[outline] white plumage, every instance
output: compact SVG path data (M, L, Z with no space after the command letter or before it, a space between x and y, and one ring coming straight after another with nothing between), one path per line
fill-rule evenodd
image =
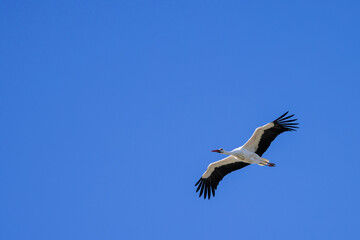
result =
M267 166L272 167L276 165L270 162L266 159L261 157L270 145L273 140L280 134L286 131L293 131L297 128L295 121L298 119L290 119L295 115L286 116L288 112L287 112L275 120L263 126L257 128L249 140L244 145L229 152L221 148L212 152L216 152L230 156L210 164L205 172L195 186L199 185L196 191L197 193L200 189L199 197L201 197L204 192L204 198L208 197L210 200L211 192L214 197L215 195L215 191L219 183L225 175L229 174L229 173L242 168L250 164L257 164L261 166Z

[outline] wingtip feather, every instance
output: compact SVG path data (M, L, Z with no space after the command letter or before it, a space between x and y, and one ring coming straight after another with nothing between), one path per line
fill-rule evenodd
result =
M276 121L282 118L287 114L288 114L289 111L286 112L275 120Z
M195 186L197 186L200 182L202 178L201 178L196 182Z

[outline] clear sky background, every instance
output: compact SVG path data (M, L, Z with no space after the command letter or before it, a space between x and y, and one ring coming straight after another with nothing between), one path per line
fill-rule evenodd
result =
M359 147L360 33L360 5L358 1L158 1L6 1L0 1L0 102L1 106L0 163L0 239L8 240L31 239L57 240L72 239L276 239L360 239ZM208 200L198 198L194 185L211 162L221 159L221 155L209 151L221 147L230 150L245 143L256 128L275 119L287 110L295 114L300 123L300 131L282 134L263 156L278 164L276 168L250 166L229 175L220 183L215 198Z

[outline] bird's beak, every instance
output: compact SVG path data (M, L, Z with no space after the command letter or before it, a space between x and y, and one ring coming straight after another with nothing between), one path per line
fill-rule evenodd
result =
M213 150L210 152L215 152L220 153L220 151L218 150Z

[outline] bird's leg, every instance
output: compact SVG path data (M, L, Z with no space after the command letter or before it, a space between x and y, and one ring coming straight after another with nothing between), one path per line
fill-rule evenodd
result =
M262 158L261 159L261 163L258 165L264 166L275 167L275 164L274 163L270 163L268 159Z
M273 167L277 166L274 164L276 163L270 163L270 162L266 164L266 166Z
M265 161L260 157L254 154L254 156L253 154L250 158L251 163L257 164L261 166L264 166L268 163Z
M264 158L261 158L261 160L264 164L263 163L264 166L268 164L269 162L269 160Z

